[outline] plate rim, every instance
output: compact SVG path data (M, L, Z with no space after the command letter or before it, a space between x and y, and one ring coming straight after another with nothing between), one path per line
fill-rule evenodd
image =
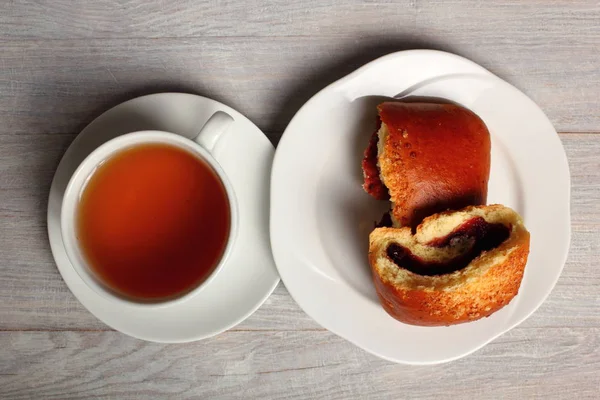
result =
M295 293L286 285L289 294L303 311L322 327L339 336L367 352L388 361L409 365L432 365L450 362L467 356L477 351L522 323L537 311L553 291L565 267L568 257L572 240L571 201L571 177L570 168L566 152L557 131L541 108L532 100L520 90L471 60L454 54L437 50L417 49L394 52L380 57L360 67L356 70L324 87L303 104L291 120L282 135L275 153L271 175L271 245L276 265L283 283L286 284L285 273L282 274L280 265L281 257L276 254L276 240L273 235L276 218L273 216L275 192L274 183L277 166L283 156L279 150L286 141L286 134L291 126L295 123L305 109L320 97L328 92L333 90L349 81L358 77L363 73L370 69L400 57L407 56L429 54L452 58L463 61L479 68L483 76L494 80L528 99L534 105L538 108L546 121L552 128L562 150L561 154L562 158L559 162L563 163L566 173L565 191L566 206L565 219L566 217L565 250L560 261L560 269L553 280L552 284L547 286L539 300L533 308L520 318L507 324L496 333L464 353L442 359L422 362L397 359L378 352L359 343L344 333L340 333L338 329L327 327L319 320L307 312L298 300L298 293Z

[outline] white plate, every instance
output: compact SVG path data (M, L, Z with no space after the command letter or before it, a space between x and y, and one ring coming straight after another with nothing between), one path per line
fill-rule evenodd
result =
M280 275L292 296L305 311L321 325L369 352L392 361L411 364L431 364L449 361L469 354L523 321L539 307L555 285L566 259L570 238L569 192L570 182L567 160L559 138L544 113L524 94L472 62L451 54L435 51L419 50L391 54L372 62L321 91L305 104L289 124L278 147L273 165L271 204L271 243ZM367 259L368 235L388 204L373 199L362 190L361 157L375 126L376 104L388 97L403 97L408 95L445 98L461 104L476 112L486 123L492 135L492 160L488 202L506 204L522 215L531 234L531 252L519 294L508 306L486 319L449 327L419 327L403 324L390 317L380 306L373 286Z
M51 247L58 269L72 292L89 311L109 326L133 337L156 342L185 342L207 338L231 328L252 314L268 297L280 281L272 257L269 240L269 182L274 150L272 145L264 135L252 122L236 111L216 101L195 95L178 93L162 93L137 98L121 104L107 111L85 128L68 149L58 167L51 187L48 210L48 228ZM133 306L117 307L110 301L98 295L83 282L70 263L65 252L60 232L60 208L64 191L73 171L87 155L101 144L118 135L139 130L162 130L188 137L194 136L212 114L219 110L227 112L236 120L227 135L221 139L213 154L229 178L235 190L239 208L239 230L235 246L228 261L207 287L189 301L162 308L145 308Z

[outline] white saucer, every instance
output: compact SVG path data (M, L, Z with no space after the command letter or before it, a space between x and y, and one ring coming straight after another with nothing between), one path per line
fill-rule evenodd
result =
M570 239L570 179L566 155L556 132L543 112L524 94L474 63L457 56L437 51L419 50L391 54L369 64L324 89L307 102L289 124L278 146L273 167L271 205L271 242L278 269L287 289L300 306L321 325L369 352L392 361L411 364L431 364L449 361L469 354L523 321L541 305L556 283L566 260ZM410 96L443 97L463 105L477 113L488 124L492 137L492 160L488 202L506 204L522 215L531 234L531 251L519 295L506 307L486 319L449 327L419 327L403 324L390 317L380 306L373 285L367 258L368 234L389 204L374 200L362 190L361 157L375 126L377 104L386 98Z
M112 328L134 337L155 342L185 342L207 338L231 328L252 314L268 298L280 280L272 257L269 240L269 183L274 150L272 144L250 120L231 108L213 100L195 95L178 93L162 93L137 98L121 104L107 111L86 127L73 142L60 162L51 187L48 209L48 229L51 248L60 273L71 291L90 312ZM227 135L220 140L213 154L231 181L239 204L239 228L237 240L228 262L205 289L187 302L166 307L152 309L133 306L117 307L110 301L98 295L83 282L70 263L65 252L60 231L60 212L63 193L74 170L87 155L101 144L118 135L139 130L158 130L171 132L190 137L197 133L210 116L219 109L226 112L236 120Z

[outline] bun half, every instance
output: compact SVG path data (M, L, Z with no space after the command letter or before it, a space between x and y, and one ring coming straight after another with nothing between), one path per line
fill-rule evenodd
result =
M365 190L379 200L390 198L392 205L391 215L395 226L415 226L427 216L450 209L458 209L471 205L486 204L490 164L490 134L483 121L474 113L458 105L448 104L386 102L378 106L381 125L366 151L362 166L365 173ZM374 177L374 171L379 172L379 178Z
M490 315L508 304L518 292L529 252L530 236L519 215L510 208L499 205L471 206L459 211L449 211L430 216L421 223L413 234L410 227L399 228L377 228L370 235L369 259L376 289L383 308L396 319L409 324L430 326L454 324L476 320Z

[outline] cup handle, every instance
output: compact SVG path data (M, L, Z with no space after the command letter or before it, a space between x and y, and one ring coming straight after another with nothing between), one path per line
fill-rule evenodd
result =
M212 153L217 143L220 139L230 128L234 120L230 115L222 111L218 111L213 114L203 126L193 140L195 142L211 153Z

